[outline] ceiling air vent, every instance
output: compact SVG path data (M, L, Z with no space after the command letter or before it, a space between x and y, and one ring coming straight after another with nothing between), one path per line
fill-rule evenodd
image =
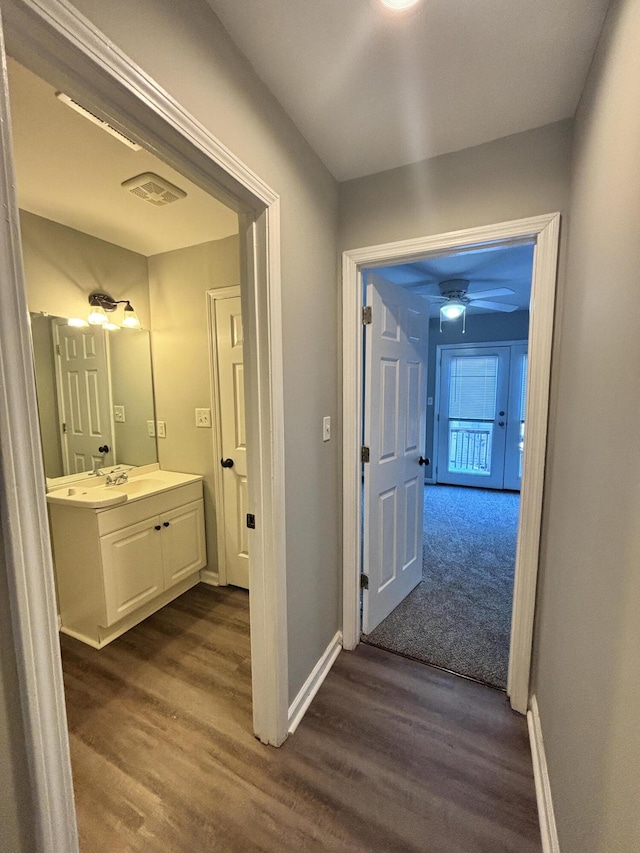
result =
M100 127L115 138L135 151L141 151L142 147L104 120L62 92L56 92L56 96L59 100L96 125Z
M151 172L147 172L123 182L122 187L138 197L155 206L163 206L177 201L186 197L187 193L177 187L165 179Z

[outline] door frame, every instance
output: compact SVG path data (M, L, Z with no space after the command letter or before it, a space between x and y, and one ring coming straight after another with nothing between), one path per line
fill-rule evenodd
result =
M241 295L240 285L210 289L207 293L211 394L212 410L212 438L214 459L213 474L213 496L216 508L217 573L203 572L207 580L219 585L227 585L226 549L225 532L226 527L223 480L221 467L216 461L222 457L221 399L219 385L218 362L218 352L215 321L215 313L216 301L226 298L233 298Z
M525 344L528 346L528 340L512 341L490 341L443 344L436 345L435 385L433 415L434 420L433 429L432 469L433 473L432 484L438 484L437 469L439 457L440 419L439 421L440 409L441 357L442 353L447 350L458 349L470 349L486 347L508 347ZM481 480L477 484L481 486Z
M507 692L513 709L523 714L527 712L538 569L547 436L550 378L560 221L559 212L545 215L346 251L342 255L343 345L343 646L354 650L360 641L361 503L361 462L360 457L362 414L363 272L378 266L415 261L430 255L531 241L535 243L530 304L528 393L527 398L527 439L525 443L520 522L517 548Z
M288 658L287 654L284 427L279 196L117 47L65 0L3 0L1 38L18 61L81 98L118 128L148 144L157 155L239 213L246 348L245 359L251 507L260 522L251 533L251 594L250 603L254 733L265 743L279 745L286 739L288 728ZM38 850L62 853L77 852L77 834L58 636L57 614L25 288L22 263L9 115L4 105L0 115L0 198L10 213L0 224L0 388L0 428L4 548L15 651ZM5 104L8 100L6 77L3 82Z

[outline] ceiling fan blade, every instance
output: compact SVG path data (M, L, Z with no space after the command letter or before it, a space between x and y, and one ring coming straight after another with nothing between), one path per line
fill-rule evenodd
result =
M501 296L513 295L515 291L509 288L497 288L493 289L480 291L467 293L467 297L472 300L496 297Z
M439 295L434 295L427 293L422 292L418 292L418 295L430 301L434 301L435 302L440 301L442 302L447 301L447 298Z
M470 305L470 307L479 307L502 312L512 312L518 310L518 306L481 300L473 300Z

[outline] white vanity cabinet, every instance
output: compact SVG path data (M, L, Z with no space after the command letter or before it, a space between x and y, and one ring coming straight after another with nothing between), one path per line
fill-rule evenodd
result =
M200 569L206 565L203 500L201 478L184 474L187 483L129 501L112 508L100 509L52 504L50 510L56 578L62 631L99 649L198 582Z

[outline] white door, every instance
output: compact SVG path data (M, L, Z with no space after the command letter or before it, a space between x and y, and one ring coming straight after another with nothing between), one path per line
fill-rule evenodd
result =
M519 490L521 485L526 389L527 343L523 344L451 348L441 350L439 385L437 482L445 484Z
M217 371L219 394L219 416L222 457L219 463L222 468L224 544L227 583L249 589L249 561L246 519L248 505L244 395L243 348L243 329L239 288L229 288L230 294L228 298L217 298L213 301L215 314L214 332L216 337Z
M96 327L72 327L61 321L54 323L54 334L58 367L58 388L63 444L63 466L65 475L90 471L105 465L113 464L114 460L106 334L103 329Z
M415 587L422 579L424 476L420 461L425 445L426 399L426 370L429 306L427 301L369 273L366 304L372 309L372 323L365 327L365 378L364 445L369 448L369 462L364 464L363 572L368 578L368 587L363 590L363 632L370 633Z

